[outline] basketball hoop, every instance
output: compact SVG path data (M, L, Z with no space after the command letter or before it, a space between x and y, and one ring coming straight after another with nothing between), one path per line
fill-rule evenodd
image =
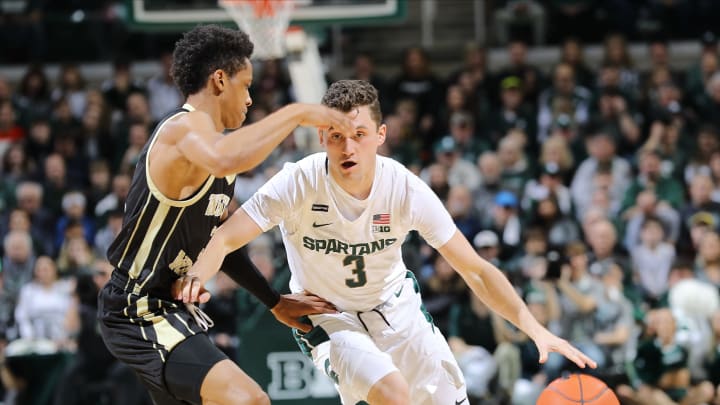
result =
M285 56L285 34L288 29L294 5L294 0L218 0L219 5L225 9L236 22L239 28L246 32L255 45L252 58L263 60L281 58Z

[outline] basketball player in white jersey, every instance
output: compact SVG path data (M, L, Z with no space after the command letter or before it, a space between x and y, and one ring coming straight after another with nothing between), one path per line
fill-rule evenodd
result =
M334 379L344 405L353 405L365 401L372 405L397 404L430 405L467 404L464 379L444 338L424 311L417 283L402 261L401 245L410 230L417 230L426 241L440 252L463 278L476 295L533 339L544 363L550 351L559 352L581 367L596 366L591 359L540 325L534 318L501 271L481 258L457 229L442 203L426 184L396 161L377 155L377 149L385 140L386 126L382 124L377 92L368 82L357 81L337 81L327 90L322 103L345 113L355 125L355 133L342 133L336 129L319 131L319 139L327 152L310 155L296 163L289 163L220 227L186 277L177 281L172 294L186 302L195 302L204 292L203 284L217 272L225 256L274 226L280 227L292 274L290 290L314 293L333 303L340 312L335 314L310 315L313 329L307 333L294 332L302 350L312 358L317 368Z

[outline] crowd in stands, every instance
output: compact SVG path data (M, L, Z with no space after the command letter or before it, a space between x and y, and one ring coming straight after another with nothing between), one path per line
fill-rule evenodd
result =
M702 50L690 70L673 70L667 41L653 40L646 45L650 68L635 69L624 35L611 34L604 38L603 62L598 67L584 64L582 43L572 37L561 42L561 57L548 72L532 64L525 41L511 40L507 46L509 63L489 69L484 48L471 45L455 71L445 77L436 74L425 50L408 48L396 75L385 77L375 72L371 55L358 55L350 78L368 80L379 89L388 135L380 153L397 159L426 181L442 200L462 233L472 242L479 255L502 269L535 315L544 324L591 356L600 366L591 372L606 380L627 404L720 403L720 126L720 55L716 37L710 32L702 37ZM138 157L160 118L184 102L169 76L170 55L164 54L161 74L147 79L134 78L130 61L116 60L112 76L98 86L87 84L76 65L64 64L57 77L48 77L41 66L31 65L17 85L0 77L0 231L2 262L0 277L0 350L3 354L3 385L8 403L29 394L26 370L10 361L22 352L65 353L49 403L65 404L106 403L140 404L147 400L133 375L109 355L96 331L96 294L113 269L104 254L121 226L123 208ZM414 234L405 243L404 260L420 281L425 306L448 339L466 376L469 394L477 401L530 404L548 382L574 367L558 355L541 365L532 340L477 301L447 262ZM243 356L236 337L239 322L261 305L223 276L212 285L216 295L205 310L217 321L212 338L232 356ZM294 99L282 61L259 62L252 90L251 123ZM308 154L291 135L259 168L238 177L234 210L286 162L294 161ZM251 246L251 257L269 279L288 272L279 238L263 237Z

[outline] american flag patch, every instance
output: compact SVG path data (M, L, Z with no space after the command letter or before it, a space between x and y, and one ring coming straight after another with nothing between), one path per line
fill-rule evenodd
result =
M375 225L389 225L390 223L390 214L375 214L374 216L373 214L373 219L372 223Z

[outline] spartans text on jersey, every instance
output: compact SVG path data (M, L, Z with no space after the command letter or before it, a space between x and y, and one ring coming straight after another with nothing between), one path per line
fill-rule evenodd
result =
M353 244L334 239L316 239L305 236L303 239L303 246L307 249L319 252L323 252L326 254L337 253L345 255L362 256L372 254L385 249L397 242L397 238L380 239L367 243L359 243Z

